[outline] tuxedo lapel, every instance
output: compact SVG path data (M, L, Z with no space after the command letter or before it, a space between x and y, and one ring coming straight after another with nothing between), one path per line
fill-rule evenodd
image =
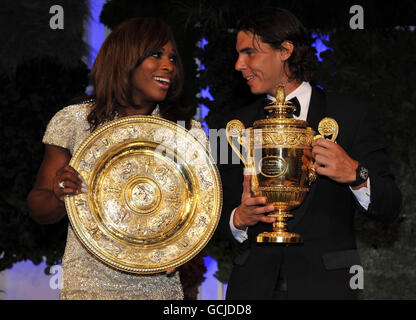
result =
M253 125L254 121L265 118L265 113L264 109L265 103L265 97L261 97L263 98L258 99L249 105L240 110L238 114L236 115L238 120L242 121L246 128L254 126Z
M314 86L312 88L312 93L308 111L307 120L310 127L317 133L318 125L320 121L325 117L326 113L326 101L324 92L320 89ZM293 230L302 218L306 212L313 197L315 193L316 187L319 181L319 176L316 181L312 185L308 194L303 202L299 207L292 211L294 218L288 221L288 226L289 230Z
M325 94L322 90L317 87L313 86L312 91L307 118L308 125L318 133L318 130L317 132L319 122L325 117L326 113L326 103Z

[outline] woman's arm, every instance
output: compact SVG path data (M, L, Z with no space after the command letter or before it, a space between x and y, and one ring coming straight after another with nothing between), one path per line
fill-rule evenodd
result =
M43 160L37 176L35 184L28 196L28 201L30 212L30 216L37 222L41 224L51 224L60 221L66 214L64 199L64 195L72 195L80 193L86 189L82 186L82 181L77 171L68 165L71 157L70 152L66 149L51 145L45 145L45 152ZM62 181L64 185L63 189L59 185Z

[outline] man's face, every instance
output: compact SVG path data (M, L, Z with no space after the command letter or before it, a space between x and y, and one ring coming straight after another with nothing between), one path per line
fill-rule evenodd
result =
M252 93L255 94L262 94L266 93L274 96L276 92L276 86L281 83L283 83L288 79L284 72L284 67L281 52L279 49L274 49L268 44L263 42L257 38L253 39L253 33L246 31L240 31L237 36L236 49L239 55L235 65L235 69L241 72L243 77L246 79Z

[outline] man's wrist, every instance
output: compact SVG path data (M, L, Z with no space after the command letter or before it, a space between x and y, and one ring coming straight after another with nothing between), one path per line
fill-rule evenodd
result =
M246 230L247 226L243 225L240 221L239 223L238 211L239 213L239 207L237 207L237 209L235 211L233 218L233 224L236 229L242 230Z
M360 163L358 163L355 174L355 180L349 183L350 186L355 190L359 189L365 186L367 186L367 181L369 176L369 172L367 168L363 165Z
M232 211L229 224L230 226L231 232L233 236L238 242L243 243L246 239L247 241L248 236L247 232L247 228L246 228L243 230L237 229L234 225L234 216L237 208L236 208Z
M361 184L357 186L354 186L356 187L350 185L353 190L358 190L364 187L367 188L368 188L368 179Z

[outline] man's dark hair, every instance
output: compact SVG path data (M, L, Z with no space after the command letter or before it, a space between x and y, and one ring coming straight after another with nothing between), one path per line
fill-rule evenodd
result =
M293 53L287 61L289 69L291 73L291 78L300 81L310 81L312 76L312 72L316 62L316 58L312 46L311 36L302 24L293 14L286 10L278 8L264 8L241 19L237 27L237 31L246 31L251 32L254 36L253 41L256 39L268 44L274 49L280 49L283 42L288 41L294 45Z

